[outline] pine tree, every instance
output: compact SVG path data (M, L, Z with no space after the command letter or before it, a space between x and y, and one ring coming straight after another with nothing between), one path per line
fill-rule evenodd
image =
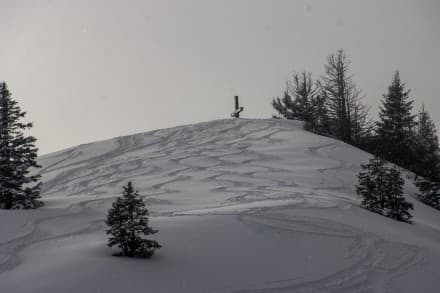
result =
M419 188L419 192L418 196L422 202L438 210L440 210L440 182L437 180L433 180L422 178L416 182L417 187Z
M335 137L353 145L362 146L365 135L369 135L371 127L371 123L368 116L369 108L362 103L363 98L361 90L358 89L349 73L350 61L344 52L341 48L336 54L329 55L325 67L325 73L320 84L325 99L330 125L331 131Z
M278 97L273 99L272 104L273 108L277 111L279 115L275 116L277 118L284 118L290 120L298 120L303 121L303 118L301 112L296 108L298 108L296 103L292 98L292 97L286 89L283 94L283 98Z
M415 141L414 137L415 119L415 115L412 115L413 100L409 98L409 90L405 90L405 85L401 82L399 72L396 70L392 82L383 98L379 114L380 119L377 123L377 136L378 150L383 157L389 161L394 163L402 167L409 168L416 160L412 147Z
M36 161L37 155L37 149L35 146L36 139L32 136L25 136L23 132L32 127L32 123L23 123L19 121L25 117L26 113L21 111L17 102L12 98L7 86L3 81L0 85L0 208L5 209L23 209L36 208L42 205L42 201L38 200L40 196L41 182L39 182L40 174L30 175L32 169L40 168Z
M414 147L415 154L418 160L413 163L413 171L418 175L426 178L439 179L440 175L440 156L439 141L436 132L435 122L431 118L429 112L425 110L423 105L418 117L418 121L416 131L416 137Z
M367 172L360 172L358 175L358 179L357 192L362 198L361 207L376 213L383 214L385 207L387 197L386 191L384 188L384 183L386 171L385 165L385 161L376 155L374 158L370 159L369 164L362 164L361 168Z
M318 84L313 82L311 73L304 71L303 72L294 74L292 80L287 82L283 98L277 98L273 99L272 104L273 108L278 112L279 116L274 116L278 118L282 117L286 119L304 121L304 129L317 133L323 134L327 132L327 114L324 102L325 101L319 94L320 90Z
M440 210L440 154L439 143L434 122L431 118L428 111L427 112L423 106L418 116L418 120L415 149L418 160L414 163L413 171L418 175L417 177L416 184L419 188L420 193L418 195L422 202Z
M312 122L305 126L306 129L315 133L327 136L331 135L330 129L330 125L327 108L325 103L325 99L323 95L318 95L313 99L311 101L311 105L313 113Z
M406 201L403 195L403 186L404 182L397 168L390 168L386 166L386 162L378 156L376 156L370 160L369 164L361 165L362 169L366 171L358 173L358 184L356 187L357 192L362 198L361 207L371 211L391 218L396 220L410 223L411 216L409 210L413 208L412 204Z
M389 169L386 174L385 185L387 192L387 197L388 199L386 205L386 216L393 219L404 222L411 223L410 219L412 217L408 210L413 209L413 205L405 200L403 193L403 188L404 182L398 169L395 167Z
M127 186L123 186L123 192L122 197L118 197L110 209L105 223L110 227L107 231L107 234L110 235L108 246L112 247L116 245L123 250L117 255L132 257L141 257L148 258L152 256L155 250L161 247L156 241L143 238L143 236L147 236L159 232L149 227L148 211L142 199L134 189L132 183L128 182Z

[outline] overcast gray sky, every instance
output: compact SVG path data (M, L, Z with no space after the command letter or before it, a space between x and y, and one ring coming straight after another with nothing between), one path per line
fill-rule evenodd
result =
M268 118L273 112L270 105L271 98L282 93L285 82L293 71L310 70L316 78L322 74L326 56L343 47L352 61L352 72L357 83L367 96L366 101L373 106L374 113L381 95L385 92L394 70L399 69L418 107L423 101L440 127L440 80L438 72L440 65L440 0L364 0L304 0L159 0L155 1L77 0L36 1L0 0L0 80L6 81L14 95L35 125L32 132L37 138L41 154L86 142L177 125L228 117L233 107L232 96L239 95L245 108L244 118Z

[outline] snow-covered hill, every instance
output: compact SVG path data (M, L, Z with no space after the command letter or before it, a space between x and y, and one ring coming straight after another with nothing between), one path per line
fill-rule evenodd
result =
M406 187L407 197L415 203L414 225L404 224L370 213L358 207L360 201L354 188L360 163L369 161L368 154L343 143L303 131L299 122L275 120L240 120L214 121L144 133L78 146L42 157L45 207L35 211L0 211L0 292L437 292L440 273L440 213L419 203L414 197L416 190L409 181ZM113 250L106 247L104 217L111 203L130 179L149 204L152 226L161 230L155 238L164 246L151 260L141 260L111 257Z

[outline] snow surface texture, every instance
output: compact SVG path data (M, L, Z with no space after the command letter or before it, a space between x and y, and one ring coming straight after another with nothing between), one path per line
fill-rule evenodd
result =
M437 292L440 273L440 213L423 205L414 198L416 189L407 181L405 194L415 205L413 225L396 222L358 208L360 201L354 190L360 163L367 162L370 155L341 142L302 131L300 123L292 121L235 119L214 121L139 134L79 146L41 157L39 161L43 166L45 208L33 211L0 211L0 292L293 292ZM152 215L151 224L160 231L155 237L163 247L149 260L111 257L114 250L106 247L104 218L107 210L129 179L146 199Z

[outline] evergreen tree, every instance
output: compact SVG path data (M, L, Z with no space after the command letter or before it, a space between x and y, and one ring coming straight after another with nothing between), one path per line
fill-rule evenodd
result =
M277 97L273 99L272 104L273 108L277 111L279 115L274 115L275 118L279 119L284 118L290 120L298 120L303 121L303 118L301 113L297 108L296 102L292 99L292 97L286 89L283 94L283 98Z
M325 73L320 84L324 96L330 124L331 130L334 136L343 141L354 145L361 146L365 135L369 135L371 128L371 124L368 115L369 109L362 101L363 97L360 90L358 89L349 73L350 62L344 51L341 49L335 54L329 55L325 67Z
M313 113L311 122L305 125L305 129L321 135L330 136L330 125L327 108L325 103L325 99L323 95L318 95L313 99L311 101L311 105Z
M366 171L358 173L358 184L356 187L357 192L362 198L361 207L376 213L392 218L396 220L410 223L411 216L409 210L413 208L412 204L406 201L403 195L403 186L404 182L397 168L388 168L385 161L376 155L375 157L370 160L369 164L361 165L362 169Z
M440 154L438 137L437 137L435 125L429 114L423 106L418 116L418 120L415 149L417 160L414 165L413 169L417 176L416 184L419 188L420 192L418 195L422 202L440 210Z
M414 149L417 160L413 165L414 172L419 176L432 179L438 179L440 175L440 164L439 143L434 122L431 118L428 111L427 112L423 105L418 117L418 121L416 131L416 137L414 147Z
M433 180L422 178L416 182L416 184L420 192L418 195L421 201L426 204L438 210L440 210L440 182L437 180Z
M394 163L402 167L409 168L416 160L412 146L415 141L414 137L415 119L415 115L411 114L413 103L409 96L409 90L405 90L405 85L401 82L399 72L396 70L392 82L383 98L379 114L379 120L377 123L377 136L378 150L383 157L389 161Z
M148 258L152 256L155 250L161 247L156 241L143 238L145 236L159 232L151 228L148 224L148 211L142 199L134 189L132 183L128 182L127 186L123 186L123 192L122 197L118 197L110 209L105 223L110 227L106 233L111 235L108 245L111 247L116 245L123 250L117 255L132 257L143 257Z
M376 213L382 214L385 208L387 192L384 188L384 183L386 171L385 165L385 161L376 155L374 158L370 159L369 164L362 164L361 168L367 172L359 172L358 177L357 193L362 197L362 201L361 206L362 207Z
M25 117L26 113L21 111L17 102L12 98L7 86L3 81L0 85L0 208L5 209L21 209L36 208L42 205L42 202L38 200L40 197L41 181L39 183L40 175L30 175L31 168L40 168L36 161L37 155L37 149L35 146L36 139L32 136L25 136L23 132L32 127L32 123L22 123L20 120Z
M278 112L279 116L274 116L278 118L282 117L286 119L304 121L304 128L309 131L322 134L327 133L327 114L324 102L325 101L319 94L320 90L318 85L312 81L311 73L305 71L299 74L296 72L293 76L292 80L288 81L283 98L277 98L273 99L272 104L273 108Z
M389 169L386 174L385 185L386 183L387 197L388 199L386 205L386 216L399 221L410 223L411 215L408 210L413 209L413 205L405 200L403 193L403 188L404 182L398 169L395 167Z

